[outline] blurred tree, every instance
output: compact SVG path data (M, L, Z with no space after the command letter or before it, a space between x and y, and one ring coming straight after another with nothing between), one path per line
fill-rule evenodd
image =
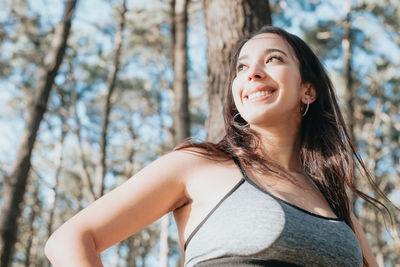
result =
M351 140L356 145L354 134L354 126L355 122L354 115L354 106L353 101L355 97L356 93L353 87L353 71L352 60L353 54L352 25L351 17L352 11L352 5L351 0L346 0L346 5L345 3L346 11L345 19L343 22L344 35L342 40L342 44L344 55L344 75L345 83L344 100L346 112L347 124Z
M14 166L9 181L5 185L2 203L2 214L0 222L0 226L1 234L0 238L1 266L9 266L16 238L18 227L17 220L19 216L27 182L29 170L31 165L30 160L38 129L41 121L45 112L48 99L52 86L65 52L67 41L77 0L71 0L66 2L64 15L59 25L56 30L52 44L47 55L44 60L44 68L41 69L40 78L37 88L37 92L32 102L30 118L26 121L26 127L22 137Z
M15 266L46 266L42 250L50 228L54 229L97 197L96 168L100 161L103 117L116 46L112 44L119 27L121 1L98 1L102 11L101 19L97 19L86 9L74 19L74 28L69 39L65 59L54 82L56 90L50 92L48 108L41 124L32 158L32 165L19 223L18 237L13 258ZM399 113L400 85L398 51L399 43L399 4L394 0L368 0L353 2L351 6L351 27L347 36L345 28L346 15L340 3L329 1L270 0L275 25L290 27L289 30L302 32L323 60L333 76L342 106L346 110L345 91L347 74L351 75L352 100L354 123L354 137L361 154L376 178L377 183L394 200L398 199L400 168L400 122ZM174 71L174 26L168 21L171 1L129 2L120 65L111 101L105 146L107 150L106 159L107 175L103 175L105 192L114 188L175 144L176 96L173 81L180 80L172 76L185 73ZM1 119L18 123L30 113L26 103L33 98L38 79L37 70L42 66L53 36L54 14L51 9L36 10L34 6L41 3L28 0L6 1L5 10L8 17L0 20L0 76L6 84L12 84L10 99L4 107L13 111L7 113L2 108ZM252 23L254 16L259 21L271 12L263 12L265 1L229 2L203 0L203 4L206 17L209 43L209 86L210 116L220 114L212 106L220 105L227 69L229 56L233 45ZM191 0L189 12L189 46L184 49L193 55L187 63L191 93L190 103L192 134L201 134L206 101L202 101L205 75L197 69L202 56L200 52L205 45L201 1ZM160 235L160 222L156 222L101 254L105 266L142 266L154 264L159 255ZM386 230L382 216L362 201L356 200L355 210L368 234L369 241L380 263L387 266L396 266L400 261L398 239L389 235L393 229ZM169 264L177 262L179 246L170 226L170 236L168 240ZM0 191L9 175L9 162L2 157L0 171ZM70 131L65 135L61 165L57 148L62 140L63 131ZM352 44L349 60L345 60L346 39ZM397 222L400 218L394 207L390 207ZM364 184L359 184L363 191L373 194ZM216 141L219 137L212 137L211 129L208 139ZM253 8L261 11L245 15ZM346 61L352 67L346 72ZM215 77L219 67L222 74Z
M126 15L127 9L126 4L126 0L123 0L121 7L119 11L120 13L119 26L117 31L115 35L114 44L114 52L113 50L114 57L110 71L107 80L107 85L108 85L102 122L100 149L100 152L99 175L98 179L99 183L99 190L98 197L101 197L104 193L104 183L105 175L107 168L106 164L107 148L107 134L109 123L109 118L112 105L111 98L116 86L118 73L120 69L121 52L126 21Z
M35 251L37 248L36 244L37 240L36 234L37 230L34 223L40 215L42 206L41 207L41 202L39 198L39 186L36 184L32 184L31 189L34 192L31 192L32 196L33 197L25 199L26 206L30 207L30 213L28 216L29 222L26 226L27 230L26 228L24 239L25 237L27 241L25 244L24 252L25 256L24 262L24 266L28 267L37 265Z
M61 177L61 173L63 161L63 157L65 144L65 139L68 132L66 120L68 115L68 105L66 105L65 96L66 94L64 89L56 86L56 88L60 96L60 100L59 117L61 124L60 134L55 147L56 150L54 168L54 183L52 187L52 191L53 200L49 206L49 211L47 225L47 237L48 239L54 230L55 212L58 205L60 188L59 187ZM40 264L44 267L49 267L51 263L47 260L44 260L43 264ZM65 79L68 81L64 84L69 84L69 79ZM35 220L31 220L32 223Z
M91 202L95 200L96 198L95 188L93 179L88 169L88 164L86 156L84 155L83 144L81 134L82 124L77 110L78 108L78 102L82 95L77 93L74 85L72 92L72 100L73 112L76 126L75 127L75 133L77 137L78 148L77 148L80 170L80 175L83 180L83 183L88 191L89 192L88 197ZM72 69L72 64L71 67Z
M393 70L399 67L400 61L400 50L397 45L400 35L396 31L399 27L399 20L392 20L399 15L399 4L392 1L384 1L380 2L368 0L364 1L346 1L346 11L337 16L318 19L314 29L303 27L307 40L318 52L328 66L333 66L331 70L337 86L340 101L351 137L370 171L375 178L375 182L389 198L398 194L400 185L398 181L399 170L396 166L396 155L400 155L399 132L396 127L399 123L399 111L397 101L399 97L399 73ZM386 202L394 215L395 229L388 228L381 214L375 209L362 200L353 198L354 210L364 228L371 246L376 256L380 266L394 266L400 262L397 251L399 250L398 234L395 230L399 228L399 222L398 209ZM372 189L364 179L360 179L360 173L356 171L355 182L357 188L385 203L385 198L373 193ZM322 1L313 7L315 11L318 7L327 6L334 9L334 5L328 1ZM389 47L394 47L389 54Z
M190 124L189 101L189 96L187 72L187 38L188 16L188 10L189 0L173 0L170 2L171 8L171 29L172 51L172 62L174 74L173 85L174 98L172 115L174 120L173 129L174 145L176 146L190 136ZM161 221L160 244L160 266L164 267L168 266L168 253L170 214L166 214Z
M171 7L174 11L172 20L171 35L173 43L172 49L174 78L173 82L174 100L173 110L174 124L174 143L177 145L190 136L190 125L189 102L188 82L187 73L187 35L188 13L188 8L189 0L171 0Z
M207 89L209 106L209 115L207 121L207 139L210 141L218 141L224 136L224 124L222 114L222 110L225 94L227 79L229 75L229 66L231 56L235 45L240 38L260 28L265 25L271 25L272 22L269 1L259 1L253 0L249 1L237 0L233 1L223 0L219 1L203 0L208 43L207 51L208 65L208 69L207 73L208 79Z
M67 59L61 66L54 84L61 90L60 94L51 93L48 110L42 124L33 154L35 160L32 164L43 177L40 181L33 180L37 175L30 175L30 184L38 185L44 211L43 216L37 215L34 223L43 227L34 227L34 242L30 245L25 233L29 231L19 232L18 248L14 257L16 264L22 264L28 246L32 247L30 258L42 258L40 261L30 260L42 266L46 264L43 258L43 248L47 235L46 226L53 217L52 229L56 228L67 219L96 198L95 169L100 160L101 120L108 87L107 77L115 55L111 41L118 30L119 13L114 11L109 17L93 22L78 15L74 21L80 30L72 32L68 42ZM109 190L124 181L166 149L171 149L170 111L172 96L172 71L169 54L171 50L169 36L165 30L167 26L168 5L164 2L154 1L147 8L135 7L126 14L126 49L121 50L121 65L113 96L107 138L109 144L107 150L108 179L105 180L104 191ZM154 254L154 247L159 240L159 223L155 223L132 237L131 242L127 242L121 246L121 264L145 263L150 254ZM16 73L25 83L15 85L32 95L30 86L36 77L34 72L19 73L17 68L24 70L36 69L41 63L39 54L44 50L51 36L44 35L39 38L40 46L35 50L25 43L20 51L12 52L16 59L5 66ZM63 164L59 170L55 163L55 146L62 130L61 113L65 114L65 123L76 135L69 134L64 149ZM7 104L23 114L25 97L14 92ZM30 220L30 213L25 212L21 220L28 230L33 224ZM52 24L38 24L37 34L45 32ZM171 254L177 256L176 240L170 239ZM102 253L106 266L113 249ZM8 28L7 41L12 45L14 36ZM15 40L23 39L27 32L16 33ZM8 82L14 82L9 72L3 72ZM16 21L15 26L25 30L21 22ZM35 16L35 21L44 21L45 17ZM18 6L18 18L25 18ZM27 210L31 209L29 200L23 207ZM54 203L50 197L55 191L57 196ZM131 160L133 153L128 152L133 148L136 161ZM115 3L102 3L114 7L120 4ZM21 61L32 67L26 68L22 66ZM130 128L135 129L135 135L131 136ZM36 34L30 34L33 40L37 40ZM2 53L2 64L6 55ZM91 31L87 31L86 26L91 27Z

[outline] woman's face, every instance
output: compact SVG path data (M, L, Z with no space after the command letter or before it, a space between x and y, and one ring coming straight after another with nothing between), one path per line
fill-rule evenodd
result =
M293 50L287 42L278 35L269 33L263 33L255 36L245 43L240 52L236 69L237 73L232 85L232 91L235 104L242 117L252 126L272 126L278 124L294 123L297 125L301 122L300 105L306 86L302 84L298 61L294 54Z

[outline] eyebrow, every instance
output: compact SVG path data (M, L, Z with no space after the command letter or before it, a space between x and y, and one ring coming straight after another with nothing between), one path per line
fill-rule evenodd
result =
M267 48L266 50L265 48L264 54L266 55L274 52L278 52L284 54L286 56L288 56L285 52L279 49L275 48ZM247 55L244 55L240 57L239 56L238 61L240 61L248 57Z

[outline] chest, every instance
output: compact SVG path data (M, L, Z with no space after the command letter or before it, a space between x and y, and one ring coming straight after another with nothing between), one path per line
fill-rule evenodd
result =
M187 263L189 267L196 262L233 256L252 259L272 260L289 262L301 265L314 266L358 266L362 258L357 239L349 227L341 220L313 214L284 202L256 189L253 185L245 183L222 202L212 215L207 219L189 242L186 251Z
M193 232L228 194L243 177L239 169L235 166L223 166L218 168L210 168L198 173L193 173L187 185L188 198L189 200L187 204L174 211L175 220L177 224L180 241L182 248L186 241ZM251 179L247 178L252 187L258 191L264 193L268 192L276 197L312 213L322 216L329 217L335 217L335 215L322 195L311 183L303 183L303 188L300 188L295 184L288 182L287 183L267 177L259 177L255 176Z

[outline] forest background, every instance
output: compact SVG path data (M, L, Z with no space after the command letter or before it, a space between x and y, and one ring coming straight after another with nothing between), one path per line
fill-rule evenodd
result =
M116 187L139 170L189 136L202 140L216 141L221 135L221 104L230 53L235 42L243 35L265 24L282 27L306 40L324 63L333 81L353 139L378 185L396 205L400 204L400 2L396 0L272 0L268 1L244 0L146 0L64 0L0 0L0 231L1 266L50 266L42 253L46 239L59 225L92 201ZM168 215L141 231L101 253L104 266L182 266L182 261L175 226ZM362 200L353 198L352 202L380 266L400 266L400 241L395 229L386 227L381 215ZM362 180L356 179L358 188L381 200ZM398 212L391 206L397 229L400 221Z

